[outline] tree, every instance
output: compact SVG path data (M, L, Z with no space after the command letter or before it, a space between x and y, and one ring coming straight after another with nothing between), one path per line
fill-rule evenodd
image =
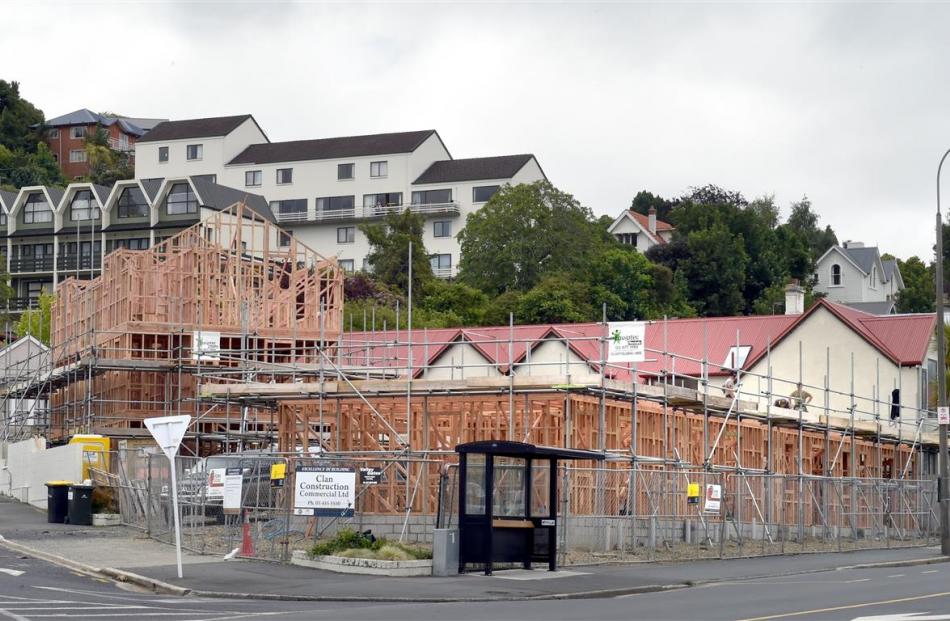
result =
M48 345L50 341L51 317L51 308L55 298L52 294L43 291L38 300L38 308L24 311L15 326L15 331L18 337L21 338L27 335L31 335Z
M823 230L818 227L819 216L811 210L811 201L804 195L801 200L791 205L791 213L785 225L788 229L801 235L809 246L813 260L817 260L830 248L838 243L837 237L831 227L827 225Z
M37 185L61 185L65 183L65 179L59 166L46 144L41 142L36 145L33 153L28 153L20 150L12 151L0 144L0 179L7 185L15 189L26 186Z
M509 290L529 291L549 275L571 273L585 265L600 236L594 225L591 212L570 195L559 190L546 180L533 183L502 187L480 211L469 215L464 228L458 235L462 252L459 280L493 296Z
M691 232L686 241L689 257L679 265L688 289L688 299L700 314L707 316L726 316L740 314L746 306L744 294L746 268L749 261L741 240L719 223L713 228Z
M606 302L609 317L618 320L651 319L665 316L683 316L693 314L674 282L672 272L664 266L654 265L644 256L629 248L617 246L609 248L591 261L587 280L591 286L591 297L599 309Z
M906 313L933 312L935 303L934 272L932 268L927 266L916 256L912 256L906 261L896 259L905 287L897 296L897 312Z
M675 202L667 200L646 190L642 190L636 194L631 203L630 210L643 215L648 215L650 208L656 209L658 219L666 222L669 218L669 214L675 205Z
M134 166L128 153L115 150L109 146L107 131L97 124L96 130L85 139L85 148L89 165L89 181L103 185L111 185L117 181L134 177Z
M19 83L0 80L0 146L6 147L11 152L21 151L27 153L35 153L36 146L41 140L45 114L31 103L20 96Z
M367 237L371 248L368 258L376 280L394 288L403 293L408 293L409 275L409 246L412 242L412 275L414 292L421 292L423 284L433 277L430 262L423 242L424 218L407 209L400 213L390 213L383 224L362 224L358 227Z
M534 324L543 323L566 323L592 321L599 315L590 302L590 288L587 284L564 275L549 275L540 283L522 296L517 307L517 317L520 323Z
M460 325L481 325L488 302L487 296L479 290L462 283L451 283L437 279L433 279L424 285L424 295L420 307L430 314L450 314L458 319Z

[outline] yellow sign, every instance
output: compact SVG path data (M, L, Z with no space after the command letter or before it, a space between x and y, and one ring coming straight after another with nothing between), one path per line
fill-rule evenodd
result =
M697 483L688 483L687 494L688 498L698 498L700 494L700 485Z
M277 463L271 465L270 478L272 480L280 480L286 478L286 463Z

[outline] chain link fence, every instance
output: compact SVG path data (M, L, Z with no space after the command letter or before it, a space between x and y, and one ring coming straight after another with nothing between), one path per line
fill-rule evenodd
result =
M617 560L683 560L927 545L936 543L939 529L935 480L836 478L642 467L561 468L558 472L559 502L559 562L565 565ZM241 454L202 458L179 456L175 461L184 548L198 554L224 555L236 551L242 556L288 563L295 550L309 550L318 540L346 527L395 540L425 544L431 542L433 529L457 527L458 467L440 460L404 457L364 458ZM113 451L104 463L90 464L91 477L100 488L105 488L124 524L145 530L154 540L174 543L170 465L165 455L139 450ZM308 465L356 471L357 477L355 505L352 517L318 517L294 514L294 471ZM240 468L242 479L240 509L224 511L224 476L228 469ZM707 503L707 487L718 486L720 501ZM686 493L691 483L698 485L701 494L693 501ZM274 466L284 469L285 478L271 478Z

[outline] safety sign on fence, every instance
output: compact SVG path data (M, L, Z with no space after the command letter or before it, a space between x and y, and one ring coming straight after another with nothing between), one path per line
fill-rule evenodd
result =
M607 357L609 362L641 362L645 360L645 322L609 322L608 327L608 353Z
M350 517L354 515L356 482L356 472L352 469L334 468L300 465L295 470L294 515Z
M243 473L243 469L238 466L233 468L226 468L223 484L223 512L226 514L240 514L242 501Z
M722 496L722 490L721 485L715 484L707 484L703 512L709 514L717 515L720 513Z

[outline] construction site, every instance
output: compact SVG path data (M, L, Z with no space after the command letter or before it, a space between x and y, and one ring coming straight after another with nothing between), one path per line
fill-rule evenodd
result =
M718 557L827 549L927 544L936 537L936 425L926 397L897 403L892 396L908 372L926 394L927 379L897 355L894 381L856 376L853 350L849 376L823 344L811 359L801 342L794 376L773 375L773 348L797 323L777 317L754 325L775 326L740 358L747 336L713 321L703 322L688 351L671 345L680 320L654 322L645 342L649 363L612 363L607 359L608 321L589 325L423 330L411 328L411 300L402 326L376 326L372 319L343 317L343 273L336 261L304 246L240 202L146 251L118 250L106 256L101 276L92 280L67 279L56 291L49 352L3 384L5 447L43 437L53 447L81 433L110 437L113 457L96 475L99 484L114 486L124 521L168 540L167 477L143 419L188 413L193 420L181 448L179 485L207 457L223 455L247 462L286 463L289 478L301 462L379 469L383 476L358 488L354 516L334 519L295 517L288 486L249 491L244 508L254 513L255 556L279 560L345 523L416 541L430 541L434 528L452 524L459 498L456 445L491 439L600 452L606 460L560 466L559 550L565 562L632 556L651 558ZM208 521L203 493L185 490L185 545L199 553L229 551L238 528ZM722 509L711 513L686 496L689 483L720 485ZM790 403L786 385L809 391L809 402ZM925 369L929 340L915 366ZM813 358L826 361L819 369L805 369Z

